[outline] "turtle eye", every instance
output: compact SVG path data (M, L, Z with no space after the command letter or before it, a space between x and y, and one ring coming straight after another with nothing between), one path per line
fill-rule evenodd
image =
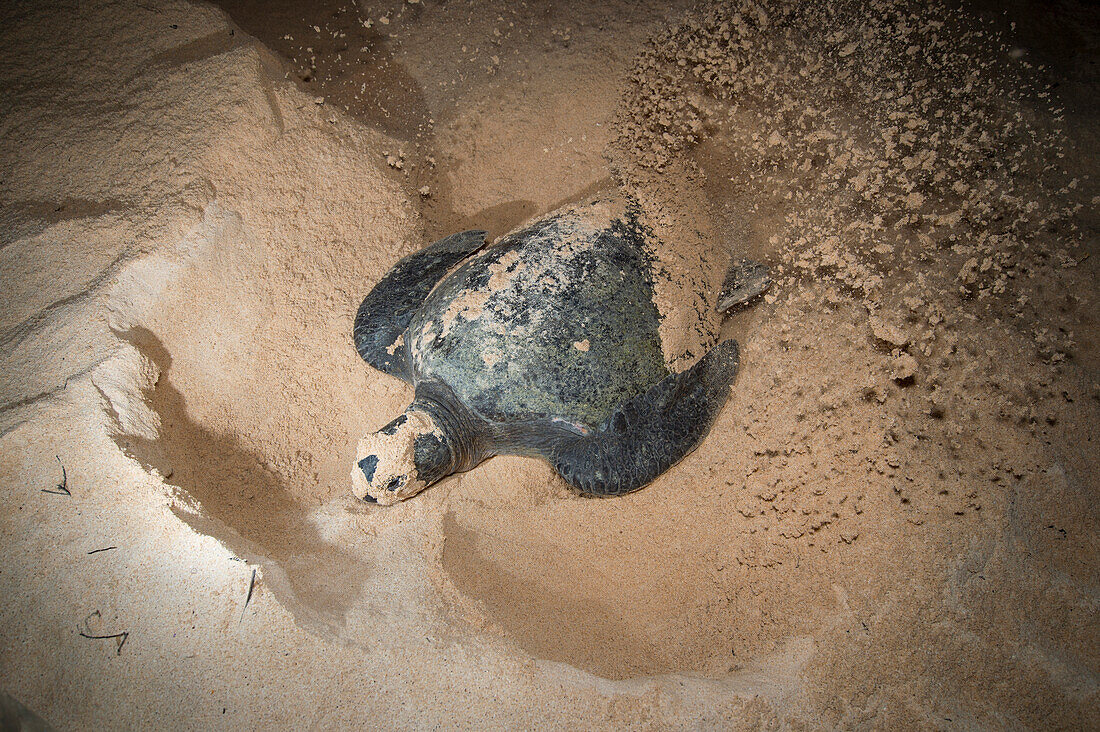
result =
M385 490L390 491L395 491L402 486L405 482L405 476L398 476L393 478L389 481L385 487Z

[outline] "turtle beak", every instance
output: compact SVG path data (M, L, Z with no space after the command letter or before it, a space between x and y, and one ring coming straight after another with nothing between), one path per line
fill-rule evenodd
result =
M390 465L374 453L368 453L359 459L351 471L353 495L368 503L383 505L391 505L418 493L425 485L414 476L407 473L393 471Z
M360 440L356 450L356 461L351 473L353 494L361 500L382 505L390 505L409 498L427 487L428 483L422 476L416 459L418 442L423 440L424 435L434 435L434 426L429 415L411 409L381 429L365 436Z

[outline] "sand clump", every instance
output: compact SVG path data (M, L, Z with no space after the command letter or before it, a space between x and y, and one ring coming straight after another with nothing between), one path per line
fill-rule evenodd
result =
M991 33L956 13L894 2L819 6L763 6L748 2L698 12L657 40L638 59L624 104L614 158L626 177L641 187L676 174L684 181L700 178L719 218L755 220L749 244L768 249L778 281L766 299L773 307L744 359L748 369L734 394L758 462L721 472L747 475L740 533L763 554L741 565L775 572L785 558L804 565L807 550L852 557L869 541L867 513L893 503L895 542L926 546L929 563L882 554L878 561L907 563L904 593L915 603L876 643L893 648L892 635L923 632L901 618L939 612L928 594L948 593L952 628L969 627L991 670L968 678L1001 690L988 703L1032 723L1057 709L1069 725L1086 719L1076 690L1045 687L1058 704L1036 706L993 680L1002 672L1038 683L1034 666L1065 663L1081 671L1095 664L1095 643L1076 643L1053 624L1042 624L1059 660L1014 656L1006 627L1034 628L1027 611L1037 602L1079 613L1090 604L1088 583L1052 594L1048 579L1029 570L993 617L967 607L978 598L946 560L961 538L996 554L1015 543L1014 506L1068 490L1082 496L1095 489L1095 459L1062 439L1093 432L1097 405L1089 396L1093 357L1074 365L1076 328L1091 328L1088 313L1096 309L1077 264L1089 258L1096 222L1079 217L1090 197L1059 161L1066 157L1060 110L1050 108L1031 68ZM879 718L882 695L866 693L863 717L841 709L827 723L845 726L875 718L907 724L933 711L907 698L908 711ZM852 694L844 669L860 662L833 647L829 673L805 672L839 694ZM771 393L785 393L786 405L752 397L757 369ZM1082 541L1096 516L1071 518ZM863 587L867 598L893 592L874 582ZM1066 483L1052 476L1068 469L1078 477ZM906 678L922 679L919 657Z
M1096 727L1096 461L1095 186L1087 177L1089 105L1056 102L1031 55L968 14L899 2L698 6L613 3L564 7L427 1L313 5L224 3L233 21L209 6L101 4L3 11L4 81L13 101L0 117L3 310L0 391L0 532L4 554L0 687L57 726L397 726ZM465 228L489 228L491 236L618 181L643 203L647 223L667 242L657 295L671 362L685 367L719 335L741 341L743 371L709 438L650 488L615 500L580 499L540 461L499 456L394 507L366 507L347 496L356 440L398 415L411 396L406 386L363 365L351 345L351 320L362 297L395 261L433 238ZM719 324L712 303L733 255L767 261L777 281L763 298ZM124 647L80 636L129 633ZM72 496L40 492L59 483L64 465Z

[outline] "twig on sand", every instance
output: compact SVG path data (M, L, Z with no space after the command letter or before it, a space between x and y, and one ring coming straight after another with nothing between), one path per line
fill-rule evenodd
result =
M254 567L252 570L250 582L246 596L245 602L242 608L242 617L253 595L255 587L257 570Z
M129 633L125 631L116 634L100 635L89 634L82 631L79 632L80 636L90 639L116 639L117 642L116 655L121 655L122 648L128 638Z
M98 610L87 616L84 620L84 629L78 631L79 636L90 639L114 639L116 642L116 655L121 655L121 651L127 640L129 635L128 631L112 634L95 634L91 632L89 625L89 621L91 617L96 616L101 617L101 612Z
M110 550L113 550L119 548L116 546L110 546L106 547L89 551L86 553L89 555Z
M62 481L56 485L55 489L49 489L45 488L41 489L42 492L50 494L59 495L72 496L71 492L67 485L67 472L63 464L60 460L59 456L54 455L62 469Z

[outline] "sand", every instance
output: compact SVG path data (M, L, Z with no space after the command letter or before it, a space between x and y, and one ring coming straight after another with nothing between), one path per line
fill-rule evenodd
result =
M1097 309L1097 14L1080 3L951 9L881 0L813 9L792 4L419 2L87 4L6 6L0 13L4 107L0 114L0 458L0 690L58 728L455 727L624 728L1098 728L1100 662L1096 429L1100 421ZM361 363L349 336L357 304L394 261L439 236L474 226L498 236L533 217L612 185L628 188L665 244L656 296L669 364L684 369L720 336L740 340L743 368L712 432L697 450L643 491L608 501L580 498L540 460L500 456L390 508L355 502L347 476L358 440L405 409L411 390ZM764 299L720 322L712 306L731 256L768 262L776 281Z

